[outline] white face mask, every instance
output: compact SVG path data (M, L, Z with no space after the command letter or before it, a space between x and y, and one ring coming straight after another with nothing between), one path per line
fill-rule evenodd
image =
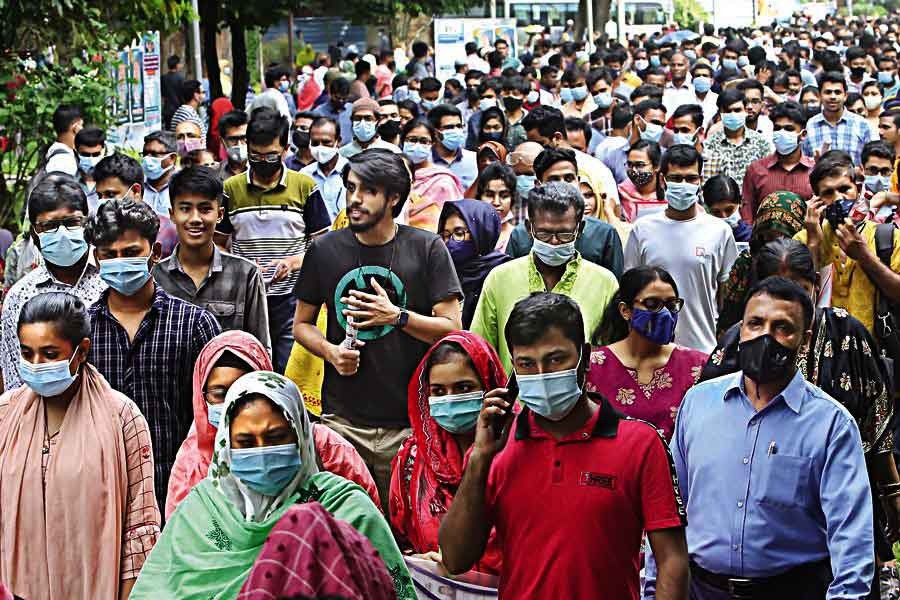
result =
M320 164L324 164L333 159L338 152L338 148L321 145L310 146L310 151L314 159Z

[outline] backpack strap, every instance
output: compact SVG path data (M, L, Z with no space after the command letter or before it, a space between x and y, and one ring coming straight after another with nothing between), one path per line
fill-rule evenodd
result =
M891 259L894 247L894 234L895 226L892 222L877 225L875 236L876 253L881 262L890 269L891 267Z

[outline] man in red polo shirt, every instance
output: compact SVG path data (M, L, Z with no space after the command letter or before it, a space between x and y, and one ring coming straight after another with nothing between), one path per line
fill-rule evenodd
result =
M601 395L582 392L590 348L585 342L583 320L576 302L563 295L538 292L516 303L504 332L512 355L523 410L513 422L507 388L487 393L476 427L476 438L460 488L442 524L439 539L443 564L452 574L467 571L482 556L491 527L495 527L504 556L500 580L500 598L636 600L639 592L639 556L643 531L647 531L652 549L660 564L656 590L658 600L688 599L688 559L684 531L685 519L670 454L660 434L649 424L620 415ZM498 442L491 424L505 423Z

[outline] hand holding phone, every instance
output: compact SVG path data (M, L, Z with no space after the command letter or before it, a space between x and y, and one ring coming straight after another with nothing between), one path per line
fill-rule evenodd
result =
M475 440L473 450L490 459L504 447L510 429L509 425L513 417L512 407L518 394L517 387L513 378L507 387L494 389L485 394L481 411L476 425ZM510 384L513 389L509 388Z

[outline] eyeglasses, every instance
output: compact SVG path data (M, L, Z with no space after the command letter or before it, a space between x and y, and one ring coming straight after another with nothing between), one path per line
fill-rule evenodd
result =
M227 143L232 146L239 144L246 144L247 139L245 135L243 136L230 136L223 138Z
M413 144L418 144L432 146L433 142L431 138L417 137L408 137L403 141Z
M684 305L684 300L680 298L677 298L665 301L653 297L649 297L642 300L635 300L636 303L641 304L648 310L652 312L660 312L664 307L668 309L670 313L674 314L680 312Z
M49 233L56 232L60 226L64 226L68 230L73 231L83 226L85 218L81 216L72 216L61 219L38 222L34 223L34 230L38 233Z
M249 153L249 160L256 162L264 162L272 164L276 163L281 161L281 153L273 153L265 154Z
M206 390L203 394L206 401L210 404L220 404L224 402L228 390L225 388L211 388L213 389Z
M358 122L362 121L369 122L376 122L377 118L373 115L359 116L361 115L356 115L351 117L351 122Z
M531 234L535 239L544 243L549 243L554 237L558 243L565 244L573 242L577 237L578 230L570 232L550 232L542 230L535 231L532 227Z
M439 234L445 243L451 239L457 241L465 241L470 234L470 232L467 228L463 227L457 227L452 230L444 230Z
M871 176L889 176L893 173L893 169L889 167L885 167L879 170L877 167L869 167L865 169L865 174Z
M669 183L682 183L686 182L692 184L698 184L701 179L700 175L686 175L672 174L670 175L666 175L665 180Z

